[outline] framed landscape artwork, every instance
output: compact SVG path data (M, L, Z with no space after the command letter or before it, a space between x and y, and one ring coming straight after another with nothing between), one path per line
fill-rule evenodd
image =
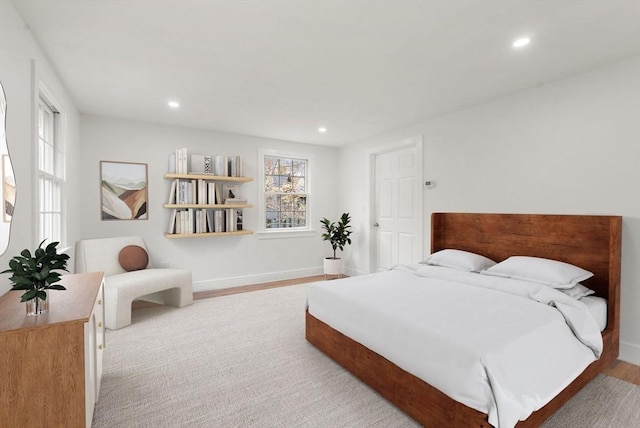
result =
M139 220L148 219L147 164L122 162L100 161L101 175L101 220Z

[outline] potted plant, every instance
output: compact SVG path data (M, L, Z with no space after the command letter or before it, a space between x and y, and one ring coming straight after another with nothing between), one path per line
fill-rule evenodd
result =
M333 257L328 257L324 259L324 275L340 275L342 272L342 259L337 257L336 251L339 249L343 251L345 245L351 244L351 240L350 236L352 232L350 224L349 225L351 219L349 213L343 213L338 222L333 222L324 217L321 221L322 226L325 231L321 236L323 240L329 241L333 250Z
M27 302L27 315L36 316L48 310L48 290L67 290L64 286L55 283L61 280L61 274L55 270L66 270L69 254L58 254L56 248L59 242L52 242L42 249L43 240L33 254L26 248L19 255L12 258L9 263L9 269L0 272L14 274L8 279L14 284L11 290L25 290L21 297L21 302Z

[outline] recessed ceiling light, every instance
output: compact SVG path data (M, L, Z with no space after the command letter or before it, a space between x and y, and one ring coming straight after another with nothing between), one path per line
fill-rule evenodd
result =
M327 132L327 128L325 127L319 127L318 130L318 132L322 133L326 133Z
M516 48L520 48L525 46L529 44L530 42L530 38L526 37L522 37L524 38L519 38L515 40L512 44L513 47Z
M168 104L169 107L173 108L177 108L181 105L176 101L169 101Z

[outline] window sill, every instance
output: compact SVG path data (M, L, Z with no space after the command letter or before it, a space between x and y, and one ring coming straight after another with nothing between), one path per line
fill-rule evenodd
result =
M306 230L283 230L263 231L255 233L258 239L280 239L295 238L316 237L316 230L308 229Z

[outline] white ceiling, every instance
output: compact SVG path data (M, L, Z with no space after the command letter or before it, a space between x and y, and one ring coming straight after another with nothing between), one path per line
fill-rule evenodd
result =
M81 112L324 145L343 145L581 72L614 61L640 54L640 0L563 1L475 0L471 1L333 0L321 1L131 0L123 1L13 0L17 8L70 91ZM525 34L533 39L527 48L514 50L510 42ZM182 103L178 110L170 110L165 103L172 98ZM326 134L317 133L319 125L329 128Z

